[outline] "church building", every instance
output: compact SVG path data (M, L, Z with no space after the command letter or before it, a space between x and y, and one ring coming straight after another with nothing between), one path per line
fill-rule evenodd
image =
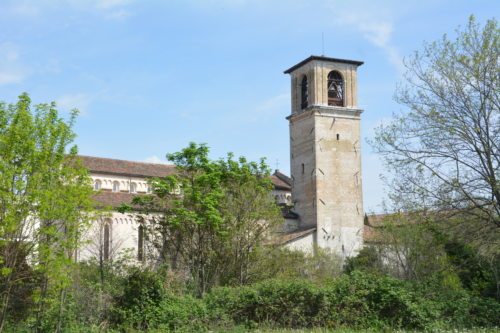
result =
M355 255L363 245L364 214L362 192L360 119L362 111L357 104L357 68L363 64L359 61L331 58L323 56L310 56L285 71L291 77L291 112L288 118L290 133L290 178L277 170L272 176L273 194L283 211L283 231L275 236L276 241L292 249L313 252L316 246L329 249L343 258ZM81 156L83 163L89 170L94 183L98 203L104 207L111 207L113 211L102 221L89 231L87 238L92 241L78 253L81 260L101 253L107 260L127 249L136 254L138 260L142 260L144 243L141 227L130 214L122 214L115 210L122 204L131 202L134 196L149 193L147 178L166 176L175 172L175 166L169 165L137 162L95 157Z

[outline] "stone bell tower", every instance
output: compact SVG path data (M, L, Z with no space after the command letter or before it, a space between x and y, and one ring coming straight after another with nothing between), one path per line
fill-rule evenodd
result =
M363 216L361 161L360 116L363 111L357 105L357 68L364 62L331 58L322 56L311 56L283 72L291 75L291 115L287 117L290 129L291 175L293 182L292 194L295 212L299 215L299 229L316 227L315 242L319 247L331 249L342 257L354 256L362 248Z

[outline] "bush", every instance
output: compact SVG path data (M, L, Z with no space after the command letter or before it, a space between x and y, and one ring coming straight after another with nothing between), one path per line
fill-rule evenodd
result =
M145 329L158 324L159 315L158 311L159 307L165 296L166 292L158 275L151 271L135 268L130 272L125 281L123 294L115 298L115 304L112 311L112 322L116 325L121 325L126 324L138 329Z
M165 289L159 274L152 271L142 270L136 268L127 276L124 288L123 294L116 298L112 314L112 322L113 326L125 329L129 327L140 330L144 330L156 328L166 331L184 329L190 331L200 331L206 324L207 311L202 300L196 299L189 296L181 296L175 295Z
M222 287L212 290L205 299L207 306L212 312L212 320L227 322L231 320L237 324L244 324L251 327L257 323L265 323L270 326L289 327L308 327L313 325L311 319L317 315L319 302L317 289L312 283L302 280L281 281L277 280L270 280L250 286L235 288Z
M286 281L270 280L250 286L231 288L215 288L204 300L210 312L212 321L223 322L227 325L244 325L252 327L263 324L267 326L292 328L311 327L392 328L417 329L429 329L443 327L467 327L476 326L493 327L498 325L499 304L493 300L478 298L472 298L462 289L441 290L434 286L423 288L416 284L391 278L356 271L320 286L304 280L290 280Z

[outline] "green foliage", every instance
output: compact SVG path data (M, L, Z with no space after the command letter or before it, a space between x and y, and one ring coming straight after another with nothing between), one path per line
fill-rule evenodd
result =
M445 243L445 249L450 262L453 266L458 275L463 286L470 291L478 295L500 299L499 287L497 284L498 276L500 272L500 257L484 257L472 247L462 243L453 240Z
M315 249L314 254L310 254L299 251L295 251L282 247L273 247L269 246L255 249L251 254L251 264L249 270L249 283L254 283L270 279L305 279L319 283L326 282L340 275L342 271L340 258L329 251L319 248Z
M155 323L159 306L165 297L166 292L158 275L151 271L146 270L134 269L128 276L125 281L123 294L116 299L113 317L113 321L117 323L123 323L132 324L133 327L140 329L146 328Z
M355 271L320 286L304 280L269 280L250 286L234 288L215 288L204 298L208 308L212 310L213 320L224 322L232 321L237 324L243 324L251 327L262 326L299 328L300 327L350 327L365 328L384 327L414 329L427 329L443 327L467 327L480 326L493 327L498 324L497 314L500 304L492 300L471 297L463 290L449 290L441 293L441 286L423 288L416 284L391 278L368 274ZM481 310L485 310L485 316L476 317Z
M236 161L231 153L227 158L213 161L208 158L208 146L191 143L188 147L179 152L167 155L168 159L176 165L177 171L174 175L152 181L153 196L135 199L135 203L146 213L153 211L157 214L145 217L141 215L141 221L148 229L148 243L153 245L154 254L160 253L161 259L175 270L183 271L187 270L196 295L201 296L216 284L243 284L249 281L249 271L252 252L259 248L270 230L281 221L280 212L270 194L272 187L269 175L269 169L262 160L260 163L248 162L243 156Z
M31 320L36 329L43 329L50 326L52 330L60 330L65 311L66 291L71 282L71 275L75 250L79 244L79 236L82 230L92 218L91 214L92 208L90 180L86 169L81 166L76 156L77 152L76 146L70 146L75 136L72 130L77 111L72 112L68 120L61 118L55 107L55 103L32 106L28 94L21 94L16 104L7 105L0 102L0 207L0 284L3 292L0 297L0 332L6 320L13 300L21 303L21 299L12 299L13 293L19 291L19 286L24 287L30 284L32 304L26 303L33 312ZM31 268L26 269L28 255Z
M348 257L344 265L344 269L347 274L351 273L356 270L365 271L369 273L378 274L382 274L384 270L384 266L382 262L380 254L376 246L365 246L358 254L356 257Z
M450 220L461 214L453 231L456 236L490 254L499 256L500 222L500 158L500 148L499 67L500 31L497 20L493 18L480 25L472 15L466 26L457 30L456 40L445 35L440 40L426 44L405 61L407 71L395 94L397 101L405 107L390 123L379 128L372 145L385 159L388 170L393 174L390 194L395 210L441 212L442 216Z
M155 271L140 269L136 267L125 270L108 271L112 309L98 320L81 311L90 311L77 304L83 301L74 297L68 297L64 328L68 331L83 332L100 330L134 332L144 331L173 332L233 331L239 326L241 331L266 328L307 328L311 327L392 330L396 329L425 330L476 327L494 327L500 325L498 316L500 304L493 299L472 295L464 289L446 286L440 278L417 282L399 280L394 278L354 270L349 274L316 282L302 278L265 280L251 285L232 287L215 287L201 299L172 290L165 270ZM89 285L99 286L100 278L97 264L82 264L80 278L88 279L85 291L90 293L92 289ZM97 307L97 300L91 297L85 305ZM93 290L98 296L99 287ZM51 331L49 324L44 330Z
M156 328L162 328L169 331L187 327L191 329L200 328L205 324L206 311L202 302L189 296L177 296L165 290L163 283L159 275L154 272L146 270L133 269L125 280L123 293L117 297L111 318L113 324L118 327L130 327L141 330Z

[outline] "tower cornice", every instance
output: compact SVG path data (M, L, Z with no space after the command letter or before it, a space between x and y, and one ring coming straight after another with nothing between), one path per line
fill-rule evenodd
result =
M362 61L350 60L346 59L330 58L332 57L319 56L311 55L311 56L307 58L295 65L284 71L284 74L289 74L308 63L308 62L316 60L325 62L340 63L352 65L354 65L357 67L362 65L363 63Z
M311 116L335 117L339 118L354 119L360 119L360 116L364 109L356 108L351 108L331 106L313 105L306 108L302 111L297 113L291 114L285 118L290 121L294 121L302 119Z

